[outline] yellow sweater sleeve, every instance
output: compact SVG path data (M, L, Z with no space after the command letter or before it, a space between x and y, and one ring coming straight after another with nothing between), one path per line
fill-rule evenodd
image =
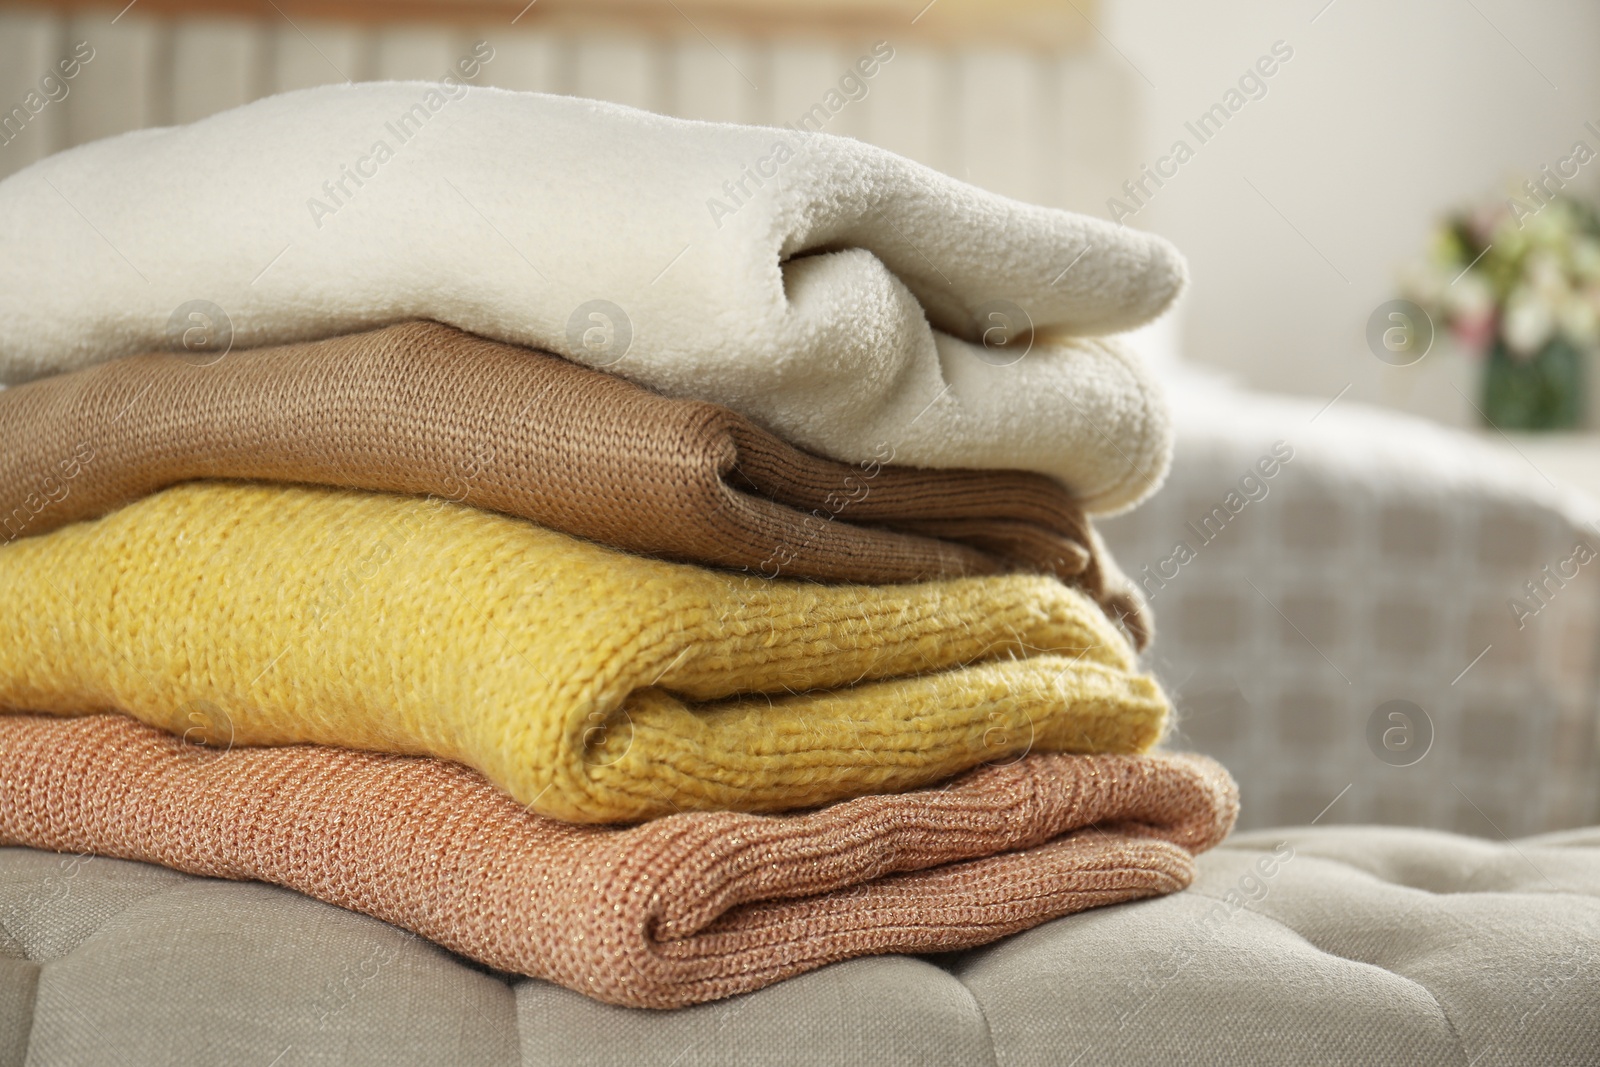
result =
M477 768L531 809L577 822L631 821L687 809L781 810L929 783L976 764L1033 750L1134 752L1150 747L1163 731L1168 705L1156 682L1136 672L1128 644L1091 601L1053 579L1035 576L986 577L883 587L773 581L627 555L520 521L440 501L301 487L194 482L156 494L106 517L0 548L0 708L72 714L118 709L159 727L213 744L317 743L451 758Z

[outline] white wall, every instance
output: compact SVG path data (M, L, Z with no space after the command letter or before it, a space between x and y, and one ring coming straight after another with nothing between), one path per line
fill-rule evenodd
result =
M1353 382L1349 397L1376 400L1468 424L1474 416L1450 382L1471 393L1475 367L1439 347L1414 369L1385 368L1367 351L1362 333L1369 313L1394 294L1397 268L1422 252L1431 221L1453 204L1500 192L1504 180L1562 156L1583 132L1584 120L1600 120L1600 4L1578 0L1236 0L1104 0L1098 24L1135 73L1143 97L1145 158L1151 161L1185 133L1183 123L1202 112L1279 39L1295 54L1269 81L1267 96L1250 102L1162 188L1133 222L1171 237L1188 254L1195 279L1183 313L1186 354L1264 388L1331 397Z

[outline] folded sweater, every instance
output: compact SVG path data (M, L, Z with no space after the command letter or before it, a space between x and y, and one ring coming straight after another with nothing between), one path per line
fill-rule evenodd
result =
M442 501L315 488L196 481L157 493L107 516L0 547L0 708L70 714L117 709L165 729L222 744L318 743L452 758L476 768L533 810L576 821L630 821L688 809L780 810L926 784L985 761L1026 751L1136 752L1160 737L1169 705L1156 682L1135 672L1132 649L1089 598L1050 577L1027 575L955 579L901 586L830 586L746 576L627 555L514 519Z
M879 583L1023 570L1047 571L1082 587L1144 645L1149 629L1139 597L1109 559L1084 514L1059 484L1040 475L1017 471L928 471L884 464L849 465L799 452L725 407L662 397L622 379L544 353L485 340L436 323L416 322L324 341L238 352L203 367L177 354L145 354L0 391L0 541L39 533L104 513L172 484L201 477L288 481L431 495L528 518L542 525L645 554L797 578Z
M675 395L723 403L804 449L847 462L870 462L889 451L913 467L1033 469L1058 478L1094 512L1127 508L1160 483L1172 444L1167 414L1154 381L1120 343L1088 338L1144 323L1172 303L1185 278L1181 257L1162 239L1100 220L997 197L853 139L801 131L689 122L577 98L411 82L328 86L275 96L180 127L134 131L55 154L0 182L0 380L12 382L196 339L247 346L321 338L408 319L433 318L485 336L547 349Z
M836 960L870 954L951 950L979 945L1073 911L1182 889L1194 877L1192 856L1225 838L1237 813L1237 789L1220 765L1198 756L1034 756L972 772L940 789L866 797L795 817L689 812L629 828L577 827L527 813L465 768L437 760L372 755L316 746L215 752L112 715L64 721L29 715L0 715L0 842L148 861L200 875L272 882L402 926L491 967L552 980L601 1000L638 1007L671 1008L750 991Z

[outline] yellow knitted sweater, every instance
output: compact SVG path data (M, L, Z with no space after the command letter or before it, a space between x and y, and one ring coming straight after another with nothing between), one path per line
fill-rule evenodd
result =
M74 714L116 709L211 745L317 743L451 758L477 768L530 809L576 822L632 821L688 809L781 810L916 786L1028 750L1134 753L1160 736L1169 705L1153 679L1134 673L1131 649L1091 600L1053 579L1034 576L985 577L900 586L826 586L748 577L624 554L513 519L435 500L309 488L195 482L162 492L102 518L0 548L0 708Z

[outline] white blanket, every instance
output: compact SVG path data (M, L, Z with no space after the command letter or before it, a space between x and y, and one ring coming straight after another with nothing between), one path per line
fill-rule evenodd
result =
M183 127L133 132L54 155L0 183L0 379L15 382L194 338L242 346L321 337L421 316L602 367L669 394L702 398L740 410L800 446L849 462L1034 469L1059 478L1097 512L1123 510L1153 490L1165 473L1172 436L1159 388L1120 343L1094 338L1146 322L1169 306L1186 278L1183 261L1165 241L1092 218L1008 201L852 139L785 129L693 123L581 99L416 82L327 87L275 96Z

